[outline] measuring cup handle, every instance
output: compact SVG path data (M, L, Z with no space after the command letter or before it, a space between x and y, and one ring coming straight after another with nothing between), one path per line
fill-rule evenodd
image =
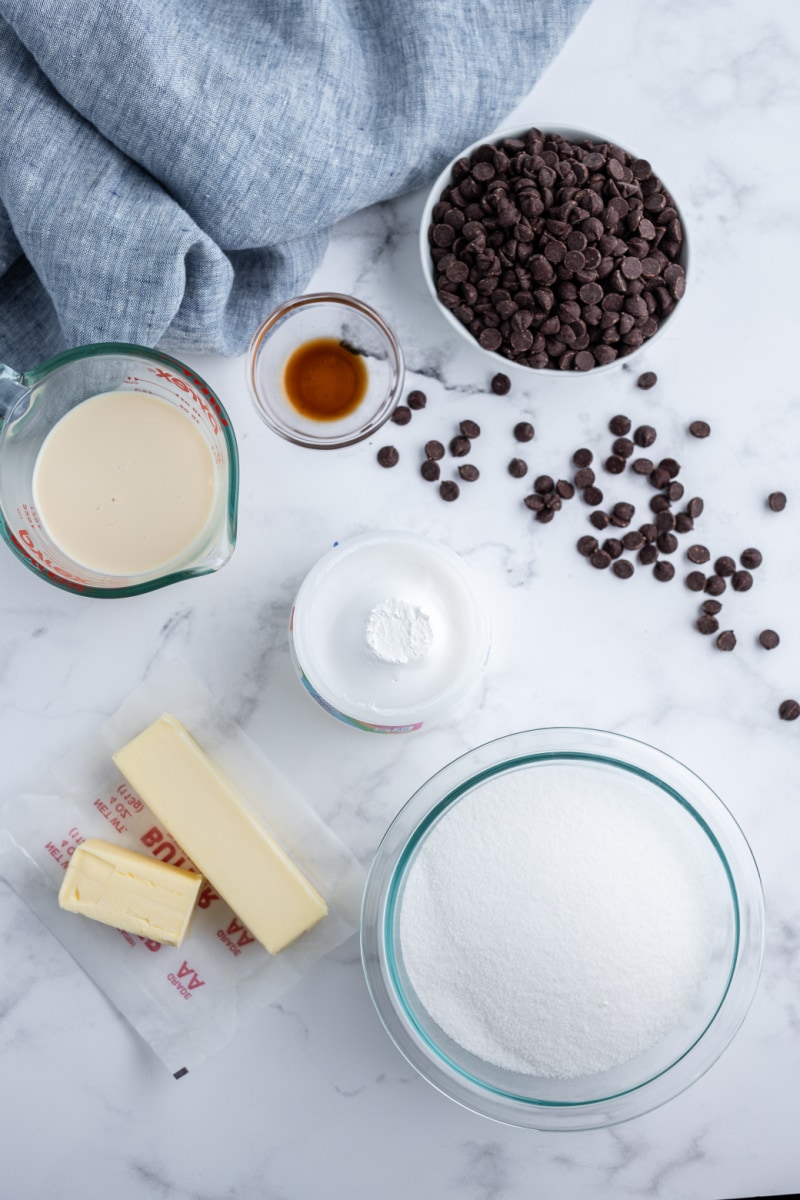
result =
M19 390L26 386L24 374L7 365L0 362L0 426L19 395Z

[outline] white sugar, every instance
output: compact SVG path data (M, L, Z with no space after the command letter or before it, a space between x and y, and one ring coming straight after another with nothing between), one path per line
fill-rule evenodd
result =
M400 915L401 951L412 986L430 1016L450 1038L481 1059L508 1070L549 1077L583 1077L620 1065L652 1046L677 1023L694 998L708 963L712 921L708 873L691 816L654 786L624 771L554 763L506 774L484 784L449 809L424 842L408 873Z

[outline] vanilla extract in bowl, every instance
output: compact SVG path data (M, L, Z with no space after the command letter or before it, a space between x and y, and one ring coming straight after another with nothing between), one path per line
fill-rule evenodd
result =
M368 385L368 371L362 355L343 341L332 337L318 337L299 345L288 358L284 369L283 384L289 402L304 417L320 421L335 421L353 413L365 398Z

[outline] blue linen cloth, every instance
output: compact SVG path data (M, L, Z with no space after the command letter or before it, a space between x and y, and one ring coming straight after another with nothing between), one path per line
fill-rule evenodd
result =
M240 353L271 308L302 290L323 255L332 223L360 208L425 184L463 146L487 133L531 86L566 38L590 0L0 0L0 359L24 370L67 346L111 339L184 350Z

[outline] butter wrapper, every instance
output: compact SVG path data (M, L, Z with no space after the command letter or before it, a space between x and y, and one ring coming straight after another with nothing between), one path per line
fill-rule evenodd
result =
M173 660L131 694L104 725L64 756L29 792L13 798L4 806L0 823L0 872L178 1078L229 1043L237 1029L292 986L319 959L358 931L365 871L288 780L225 713L185 664ZM111 756L165 712L173 713L241 794L252 811L327 901L328 915L279 954L271 956L206 880L201 888L190 937L178 948L83 919L60 909L57 895L67 866L78 845L91 836L184 868L195 866L114 766Z

